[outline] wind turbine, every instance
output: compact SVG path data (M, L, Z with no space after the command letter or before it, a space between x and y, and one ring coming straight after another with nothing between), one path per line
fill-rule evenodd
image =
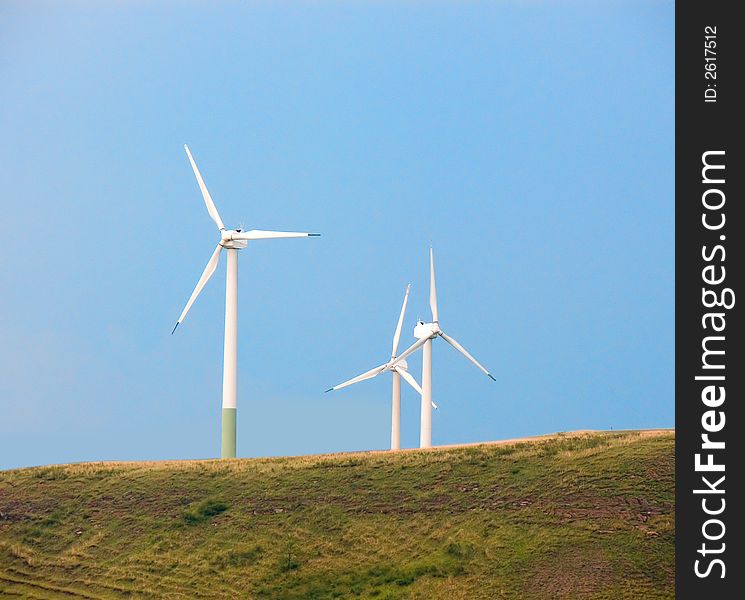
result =
M391 436L391 450L400 450L400 409L401 377L408 383L421 395L422 389L418 384L415 379L408 371L408 366L405 360L396 357L410 289L410 285L407 286L399 318L393 339L391 356L389 361L362 374L326 390L328 392L346 387L365 380L373 378L385 371L390 371L392 375L392 413Z
M449 336L440 328L436 292L433 251L430 246L430 306L432 314L432 323L426 323L419 321L414 329L414 336L419 339L400 355L397 360L403 360L419 348L423 347L422 373L420 448L431 448L432 415L431 411L432 401L432 340L441 337L452 346L492 380L496 381L489 371L467 352L464 347L453 338Z
M238 309L237 296L238 292L237 283L238 274L237 263L237 251L247 247L249 241L268 239L308 237L321 235L311 233L256 230L226 229L188 147L184 145L187 155L196 178L209 214L219 230L220 239L184 309L174 327L172 333L185 318L192 305L216 269L218 264L220 254L224 248L227 255L223 387L222 404L222 425L221 458L234 458L236 454L237 362L237 313Z

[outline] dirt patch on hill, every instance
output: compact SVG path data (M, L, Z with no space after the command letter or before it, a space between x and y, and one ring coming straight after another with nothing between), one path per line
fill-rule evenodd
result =
M525 590L526 598L561 600L591 597L605 589L612 588L618 583L618 572L601 551L594 549L590 552L575 550L548 556L537 564L532 575L526 581Z

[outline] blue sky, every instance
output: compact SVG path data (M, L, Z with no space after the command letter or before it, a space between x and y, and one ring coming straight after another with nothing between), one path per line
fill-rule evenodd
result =
M323 395L323 390L386 360L406 283L413 284L402 345L411 342L416 317L428 317L428 244L435 248L441 324L496 375L494 384L440 339L434 346L434 444L470 442L585 428L641 428L673 425L673 252L674 34L672 2L424 2L178 3L3 3L0 9L0 174L3 182L0 240L0 468L86 460L215 457L219 452L225 260L174 337L169 333L218 240L181 145L188 142L228 227L319 231L322 238L256 243L239 255L239 369L238 456L251 456L387 448L390 434L390 378L386 375L339 392ZM402 444L418 445L418 399L409 388L403 389ZM409 364L420 379L419 354Z

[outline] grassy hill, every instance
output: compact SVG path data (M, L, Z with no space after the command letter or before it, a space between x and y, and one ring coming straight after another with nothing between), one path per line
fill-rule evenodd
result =
M674 598L674 433L664 431L566 434L522 442L391 453L384 452L286 458L144 463L103 463L45 467L0 472L0 597L34 598L440 598L455 599Z

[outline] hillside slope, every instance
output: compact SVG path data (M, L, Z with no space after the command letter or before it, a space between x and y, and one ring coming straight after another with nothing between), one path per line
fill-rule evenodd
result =
M149 463L105 463L47 467L0 472L0 597L49 598L439 598L457 599L674 598L674 432L573 433L521 443L387 453L366 453L289 458Z

